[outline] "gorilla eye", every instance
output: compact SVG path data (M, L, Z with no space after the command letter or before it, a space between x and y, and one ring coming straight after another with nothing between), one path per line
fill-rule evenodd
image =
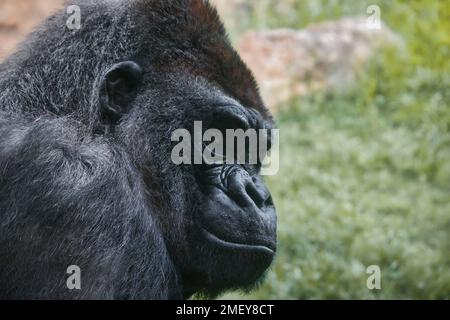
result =
M220 111L214 114L211 125L211 128L217 129L221 131L225 134L227 129L236 130L241 129L245 131L249 129L250 125L248 120L245 115L241 113L233 112L234 110L228 110L224 112L220 112Z

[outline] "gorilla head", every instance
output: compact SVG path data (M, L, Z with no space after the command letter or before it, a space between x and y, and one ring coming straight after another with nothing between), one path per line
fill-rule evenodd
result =
M195 121L201 120L205 129L212 128L224 129L247 128L261 129L271 127L271 121L260 99L253 77L231 47L215 11L203 1L164 1L157 5L149 0L151 13L159 13L158 18L142 22L142 30L153 30L158 28L161 32L144 34L141 43L150 43L133 63L126 62L115 65L108 75L106 87L113 88L118 86L125 88L124 92L116 91L103 100L109 101L105 109L127 110L119 124L115 134L128 148L145 174L148 190L159 189L159 198L152 201L165 205L158 213L167 244L188 291L205 290L215 292L232 287L249 286L256 281L271 263L276 247L276 223L275 210L268 191L260 178L257 166L176 166L169 160L173 146L169 138L173 129L184 128L191 130ZM135 94L135 99L128 104L130 93Z
M270 265L276 252L276 213L271 197L260 176L259 164L189 164L177 165L170 159L174 144L171 138L173 131L183 128L193 132L194 121L202 121L203 129L215 128L223 132L227 129L271 129L273 122L260 97L253 77L232 47L215 10L205 0L145 0L103 1L79 1L82 28L70 30L66 27L67 14L63 12L49 19L0 70L0 88L14 88L19 95L19 103L6 93L2 96L4 117L12 120L11 113L31 123L41 118L66 119L83 127L83 139L99 139L120 155L108 158L117 167L115 174L123 172L130 190L143 190L143 206L147 208L146 218L154 222L151 232L161 234L161 243L152 251L165 252L177 276L177 285L182 298L200 292L212 296L226 289L251 288ZM147 245L133 240L137 233L130 233L129 250ZM103 214L113 215L115 206L104 202ZM93 172L97 166L92 160L87 167ZM135 271L137 277L148 277L148 273ZM127 206L134 207L139 200L129 200ZM98 185L118 188L98 180ZM133 260L128 259L118 264L134 264ZM124 219L118 228L125 228L128 220ZM157 253L146 263L151 264L158 257ZM136 171L135 175L126 172L128 167ZM117 197L121 198L120 191L111 190ZM163 276L153 271L155 279ZM77 199L88 202L80 194ZM106 201L97 196L95 202Z

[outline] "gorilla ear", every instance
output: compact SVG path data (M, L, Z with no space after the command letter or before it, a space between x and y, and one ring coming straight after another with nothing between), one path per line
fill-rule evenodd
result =
M113 124L118 122L124 114L128 112L131 102L135 97L139 86L142 80L143 74L142 68L136 63L132 61L124 61L116 64L107 72L102 81L100 91L100 103L103 120Z

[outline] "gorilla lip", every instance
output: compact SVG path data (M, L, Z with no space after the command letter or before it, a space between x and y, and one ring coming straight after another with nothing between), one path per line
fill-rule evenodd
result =
M272 249L267 246L263 245L253 245L237 243L230 242L225 240L221 239L215 235L205 229L205 228L201 227L201 231L204 236L209 240L212 242L217 243L223 246L232 249L234 249L252 251L259 251L268 255L273 256L275 255L275 250Z

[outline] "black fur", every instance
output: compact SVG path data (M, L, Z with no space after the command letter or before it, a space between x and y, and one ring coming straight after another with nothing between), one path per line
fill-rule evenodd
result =
M67 15L64 10L50 18L32 34L16 53L0 66L0 298L41 299L182 299L199 292L214 295L226 289L252 286L270 264L272 257L263 257L211 247L199 238L193 216L205 204L205 193L192 169L186 166L176 166L170 161L171 133L174 129L192 126L194 119L203 119L214 112L214 105L227 99L257 111L259 122L272 122L260 99L252 76L231 47L216 13L205 0L93 0L79 1L82 17L81 30L68 30L66 26ZM142 69L143 75L129 99L124 102L128 107L118 118L107 116L103 107L102 88L112 67L122 61L135 61ZM66 286L66 268L76 264L82 269L82 290L68 290ZM229 275L223 266L230 261L247 261L238 275Z

